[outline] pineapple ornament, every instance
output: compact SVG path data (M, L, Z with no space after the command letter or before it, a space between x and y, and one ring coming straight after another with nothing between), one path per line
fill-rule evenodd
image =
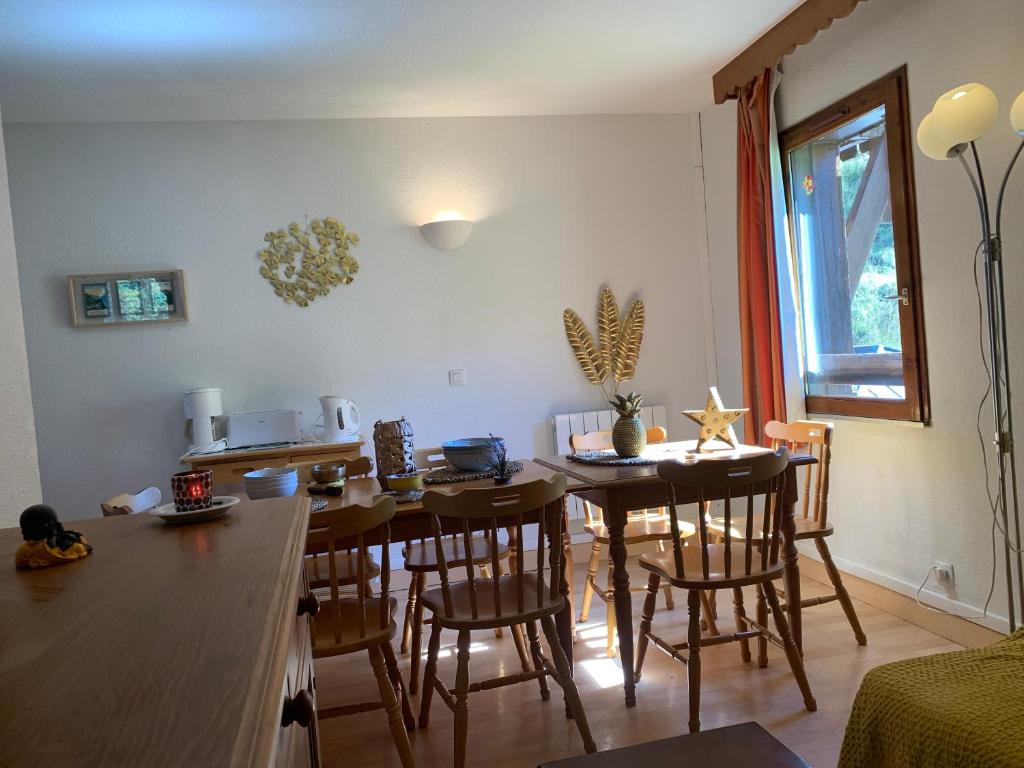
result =
M617 455L623 458L632 458L640 456L647 444L646 428L639 416L643 399L639 394L633 392L626 396L616 394L613 400L608 401L614 408L619 416L613 426L612 435L612 445Z

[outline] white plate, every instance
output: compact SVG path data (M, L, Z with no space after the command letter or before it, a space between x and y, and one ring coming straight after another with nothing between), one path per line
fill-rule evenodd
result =
M239 504L240 498L232 496L214 496L211 507L200 510L185 512L177 512L174 503L167 503L151 509L149 513L171 524L185 524L212 520L223 516L232 507Z

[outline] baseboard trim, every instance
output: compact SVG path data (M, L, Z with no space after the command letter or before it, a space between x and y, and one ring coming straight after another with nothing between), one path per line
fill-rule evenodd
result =
M927 591L922 593L922 600L950 613L938 612L919 606L914 598L917 586L863 567L839 557L832 557L842 574L844 586L852 597L958 644L973 648L987 646L1003 638L1009 630L1008 621L998 616L990 616L986 619L968 619L952 614L980 614L977 608ZM818 558L806 552L801 552L800 569L802 575L826 585L830 584L825 568Z
M1001 617L991 616L984 620L985 624L947 613L936 612L917 605L913 595L918 587L870 570L839 557L834 557L848 592L855 599L877 608L953 642L971 648L988 646L1004 637L1009 631L1008 622ZM801 545L800 562L801 575L826 585L831 585L826 572L815 551L805 551ZM924 592L921 598L936 607L955 613L971 614L979 612L976 608L930 592ZM589 535L584 542L574 534L573 539L573 556L576 564L585 563L590 554ZM656 550L655 544L632 545L630 551L633 555Z

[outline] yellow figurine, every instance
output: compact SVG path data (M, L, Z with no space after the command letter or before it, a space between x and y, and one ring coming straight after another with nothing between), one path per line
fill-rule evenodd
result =
M24 541L15 553L15 568L24 569L42 568L75 561L83 558L92 552L92 547L79 532L64 529L55 512L50 506L40 504L28 508L22 512L19 521Z

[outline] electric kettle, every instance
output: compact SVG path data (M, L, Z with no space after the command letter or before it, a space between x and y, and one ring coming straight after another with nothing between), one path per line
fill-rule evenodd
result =
M345 442L359 439L360 417L358 408L353 401L335 396L324 395L318 398L323 410L323 434L320 439L325 442Z

